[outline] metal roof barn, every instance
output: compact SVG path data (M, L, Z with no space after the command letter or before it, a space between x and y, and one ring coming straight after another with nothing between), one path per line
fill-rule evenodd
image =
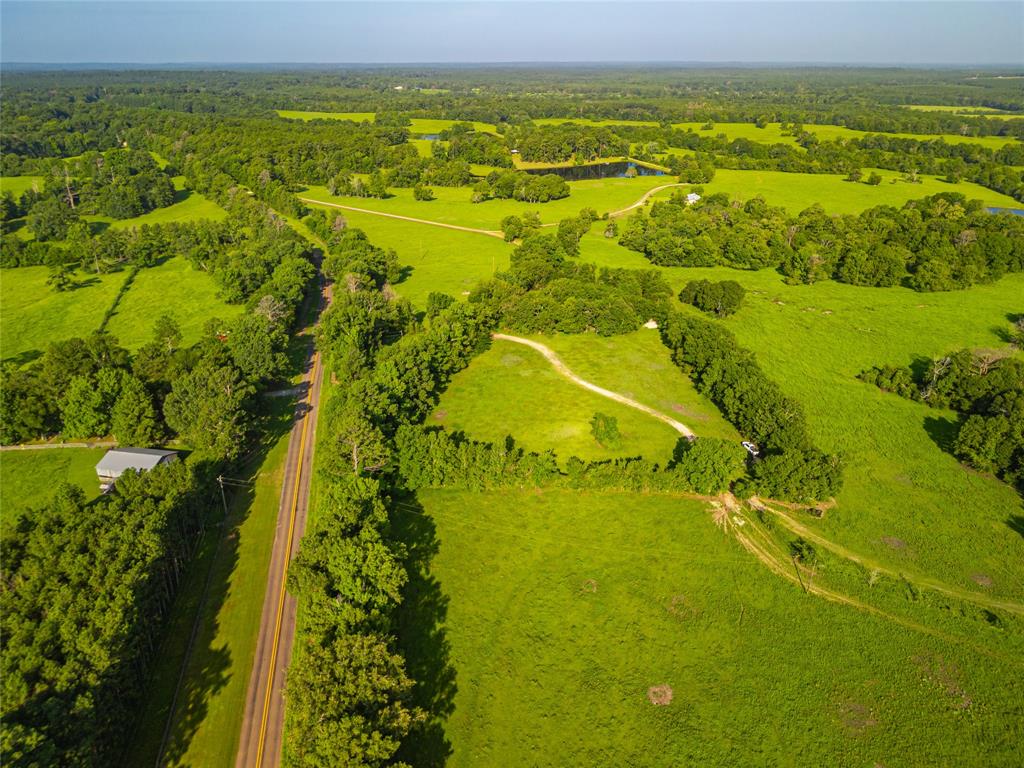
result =
M96 471L100 481L101 489L105 492L111 488L118 477L126 471L148 471L161 464L176 460L177 452L169 450L126 447L112 449L106 453L96 466Z

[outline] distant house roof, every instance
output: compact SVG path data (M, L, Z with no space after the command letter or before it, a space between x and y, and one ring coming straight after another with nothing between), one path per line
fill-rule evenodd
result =
M96 466L97 475L112 477L119 477L125 470L150 470L172 457L176 457L177 452L168 450L126 447L112 449L108 451Z

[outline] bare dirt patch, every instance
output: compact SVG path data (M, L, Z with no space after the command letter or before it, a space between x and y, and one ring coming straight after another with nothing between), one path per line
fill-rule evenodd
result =
M447 418L448 412L444 409L438 409L434 414L434 419L439 420L443 420Z
M989 588L993 586L993 581L991 577L987 575L978 573L979 574L973 574L970 578L977 584L982 587Z
M592 579L586 579L581 586L580 591L584 593L596 593L598 589L598 584L596 580Z
M839 719L843 728L851 735L859 735L878 723L868 706L854 701L844 701L839 704Z
M658 706L666 706L671 703L673 696L673 691L671 687L666 684L649 687L646 695L651 704Z
M694 618L699 612L692 604L685 595L678 594L671 597L666 608L672 615L684 620Z
M972 700L960 684L959 680L961 676L959 668L951 662L946 662L934 655L922 655L914 656L912 661L918 666L925 678L935 684L949 697L953 700L954 706L960 709L968 709L973 704Z
M886 536L881 538L880 541L887 546L895 550L905 550L907 546L906 542L898 538Z

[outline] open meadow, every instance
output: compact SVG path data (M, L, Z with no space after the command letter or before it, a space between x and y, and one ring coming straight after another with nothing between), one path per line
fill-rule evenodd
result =
M0 503L9 516L17 509L36 506L45 502L60 483L67 482L82 488L87 499L96 498L100 493L95 466L106 452L107 448L50 448L35 450L13 450L0 452Z
M134 350L151 340L153 320L163 314L169 314L180 325L183 345L191 345L199 340L204 326L211 318L230 320L240 315L244 308L239 304L228 304L219 297L217 285L209 273L196 269L185 257L172 258L157 266L140 270L128 290L121 298L105 329L116 337L122 346Z
M397 501L391 524L410 550L412 577L399 615L400 635L420 701L448 715L407 744L403 756L419 765L475 766L485 764L552 766L576 765L711 766L762 765L1012 765L1022 733L1019 659L992 658L877 616L803 594L798 586L772 575L714 524L707 503L676 496L560 491L471 492L435 490Z
M397 188L390 190L391 196L385 199L345 196L331 196L325 186L311 186L299 194L305 199L345 205L368 210L493 231L499 230L502 219L510 215L521 216L528 212L536 212L543 223L556 224L562 219L576 216L584 208L594 208L599 215L624 209L636 202L652 189L677 183L672 176L639 176L632 178L610 178L569 182L570 193L567 197L543 203L532 203L506 199L493 199L478 203L471 202L471 190L464 187L433 187L435 201L415 201L411 188Z
M51 342L88 334L98 328L105 312L115 299L128 274L124 271L97 275L80 271L72 275L75 286L72 290L56 292L46 284L50 269L44 267L21 267L0 270L0 296L3 306L3 321L0 325L0 346L5 361L29 352L42 353Z
M908 201L943 192L953 192L965 195L969 199L979 199L988 207L1018 208L1021 204L1010 197L966 181L951 184L940 178L921 174L917 183L903 182L901 173L877 169L864 169L864 179L874 171L882 177L882 183L874 186L861 182L848 182L843 176L827 174L788 173L773 171L719 169L711 182L703 185L706 194L725 192L732 198L744 201L760 195L771 205L784 207L793 215L813 205L820 204L826 212L834 214L854 214L866 209L880 205L900 207ZM657 193L655 198L671 196L673 189Z
M813 437L823 449L843 456L846 480L835 507L821 520L807 523L868 556L908 572L929 573L964 587L977 588L980 576L991 577L990 592L1024 598L1024 579L1018 564L1024 561L1024 540L1010 525L1024 510L1020 496L1007 484L963 466L945 449L956 415L884 393L856 379L859 372L876 365L908 365L920 358L939 355L965 347L1003 347L1010 312L1024 291L1024 275L1009 275L995 283L963 291L920 294L904 288L865 288L827 281L809 285L787 285L775 270L747 271L718 268L659 268L676 290L693 279L736 280L748 290L745 306L725 323L779 385L804 406ZM592 233L583 239L581 258L606 266L651 267L643 257Z

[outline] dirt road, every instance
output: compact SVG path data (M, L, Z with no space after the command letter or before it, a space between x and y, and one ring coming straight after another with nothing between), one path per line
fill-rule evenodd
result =
M298 405L290 437L277 524L255 656L247 693L240 741L236 764L237 768L272 768L280 765L284 719L283 690L294 638L296 607L294 598L285 591L287 568L305 531L323 369L311 337L304 384L308 385L306 395ZM321 308L329 305L331 294L330 286L322 290Z
M389 218L405 221L484 235L504 239L504 234L500 231L482 229L389 213L303 197L298 197L301 202ZM685 183L670 183L650 189L631 205L608 214L610 218L620 217L644 205L650 197L659 192L673 187L690 186ZM541 227L556 227L558 223L546 223Z
M416 223L440 227L460 231L475 233L498 238L504 240L504 234L500 231L487 230L429 220L422 219L345 205L308 198L299 197L302 202L379 216Z
M579 377L570 369L565 364L555 352L545 345L528 339L499 333L494 333L492 338L526 345L540 352L550 362L557 372L577 385L612 400L641 411L667 424L690 440L696 439L695 433L682 423L652 408L625 396L598 386Z
M650 197L663 190L676 187L691 186L687 183L670 183L650 189L635 202L629 206L614 212L609 212L609 218L615 218L626 214L633 210L643 206L647 202Z

